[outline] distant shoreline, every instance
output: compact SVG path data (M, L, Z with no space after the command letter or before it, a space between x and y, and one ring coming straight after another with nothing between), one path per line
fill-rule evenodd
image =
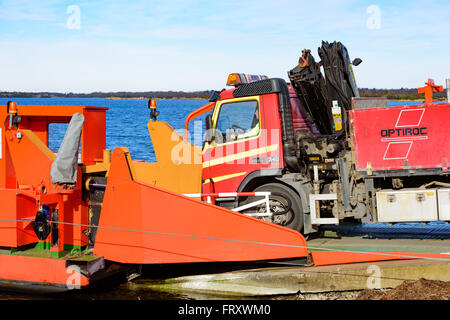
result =
M68 93L46 92L0 92L0 98L98 98L112 100L146 100L150 99L165 100L206 100L210 98L213 91L211 90L207 90L203 91L186 92L180 91L159 91L137 92L103 92L81 93Z
M151 99L160 100L208 100L208 98L204 97L192 97L188 98L184 97L180 97L162 98L155 97L151 98L130 98L112 97L104 98L104 99L109 100L147 100Z
M157 91L135 92L102 92L80 93L37 92L21 92L17 91L9 92L0 92L0 98L98 98L110 100L147 100L151 99L162 100L208 100L213 92L213 90L206 90L202 91L194 91L190 92L184 91ZM369 98L376 98L385 99L391 101L415 101L419 102L424 100L424 95L418 94L417 89L377 89L359 88L360 97ZM433 95L434 99L441 101L446 101L446 92L440 92Z

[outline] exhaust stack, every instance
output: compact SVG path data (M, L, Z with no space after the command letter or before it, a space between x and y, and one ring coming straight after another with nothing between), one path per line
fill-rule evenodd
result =
M447 95L447 102L450 103L450 79L446 79Z

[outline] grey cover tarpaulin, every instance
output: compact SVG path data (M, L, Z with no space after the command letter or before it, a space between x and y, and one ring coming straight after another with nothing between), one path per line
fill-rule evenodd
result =
M80 113L75 113L72 117L67 129L63 140L59 149L55 160L52 165L50 174L52 183L57 184L76 184L77 176L78 152L80 143L82 128L84 121L84 116Z

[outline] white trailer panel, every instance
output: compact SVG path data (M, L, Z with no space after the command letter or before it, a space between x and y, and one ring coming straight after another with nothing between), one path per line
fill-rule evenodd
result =
M444 221L450 221L450 188L446 188L444 189L438 189L438 202L439 220Z
M377 203L377 213L379 222L415 222L438 221L437 189L404 189L402 190L382 190L376 193Z

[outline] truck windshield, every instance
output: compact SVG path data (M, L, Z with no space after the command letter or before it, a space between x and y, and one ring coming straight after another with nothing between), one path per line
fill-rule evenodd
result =
M220 132L226 142L245 138L255 136L259 133L259 111L258 102L254 100L235 102L222 104L217 121L216 130Z

